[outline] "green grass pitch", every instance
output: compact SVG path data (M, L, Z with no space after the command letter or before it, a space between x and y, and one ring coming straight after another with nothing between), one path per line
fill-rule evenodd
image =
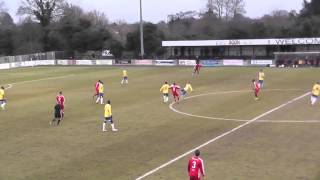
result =
M259 68L203 68L199 77L192 77L192 68L174 67L36 67L22 69L4 70L0 71L0 85L13 84L12 88L6 90L8 102L6 111L0 111L0 180L7 180L128 180L132 180L192 149L244 123L240 121L226 121L222 119L250 120L311 90L313 84L320 79L320 69L265 69L266 81L259 101L254 100L250 87L252 78L256 78ZM309 106L310 96L305 97L261 118L265 122L257 121L202 148L201 156L204 160L207 180L247 180L320 179L320 142L320 122L320 104L313 107ZM189 114L220 119L207 119L182 115L172 111L168 104L164 104L159 90L164 81L175 82L182 86L190 80L195 90L190 96L212 93L208 95L191 98L174 105L175 109ZM115 124L119 131L102 133L103 106L95 104L92 99L95 82L100 79L105 83L106 98L111 100ZM191 154L144 178L150 180L178 180L188 179L186 164ZM48 126L52 118L56 95L61 89L66 98L65 118L59 127ZM128 69L129 85L120 85L123 68ZM228 91L240 91L233 93Z

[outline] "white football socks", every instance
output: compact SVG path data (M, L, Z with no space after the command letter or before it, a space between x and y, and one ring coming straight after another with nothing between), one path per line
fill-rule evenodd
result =
M118 131L118 129L115 129L114 124L111 124L112 130L113 131Z
M6 103L2 103L1 106L2 110L5 110L5 107Z

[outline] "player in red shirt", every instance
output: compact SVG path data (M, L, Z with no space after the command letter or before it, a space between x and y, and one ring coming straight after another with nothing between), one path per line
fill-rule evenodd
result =
M103 81L99 80L98 80L95 85L95 93L93 97L94 99L94 97L98 97L99 95L99 89L100 83Z
M64 116L64 112L65 102L65 98L62 93L62 91L60 91L58 95L56 97L56 103L60 105L61 106L62 116L63 118Z
M179 101L177 102L179 102L180 98L179 91L180 87L177 85L175 84L177 83L173 83L173 85L171 85L170 89L172 90L172 94L174 98L175 102Z
M204 165L203 160L199 157L200 155L200 151L198 150L195 151L195 156L194 156L189 160L188 167L188 171L190 179L191 180L199 180L202 178L199 175L199 170L203 178L205 176Z
M258 96L261 88L260 85L260 83L257 83L255 79L252 80L253 91L254 89L255 100L258 100L260 98Z
M202 66L201 64L197 62L194 68L193 76L194 75L196 74L199 75L200 69Z

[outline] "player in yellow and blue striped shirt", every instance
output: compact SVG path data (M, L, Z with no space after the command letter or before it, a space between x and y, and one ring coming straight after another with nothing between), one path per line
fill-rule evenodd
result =
M123 77L121 83L122 85L125 81L126 84L128 84L128 75L126 70L123 70Z
M5 110L6 101L5 96L5 90L4 92L5 88L2 86L0 89L0 105L3 111L4 110Z
M186 96L187 92L193 92L193 89L189 81L185 86L186 87L182 89L181 92L183 97Z

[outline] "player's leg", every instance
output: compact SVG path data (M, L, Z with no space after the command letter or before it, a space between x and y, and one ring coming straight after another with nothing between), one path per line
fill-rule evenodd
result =
M5 110L6 100L1 100L0 102L2 110Z
M163 101L165 104L166 100L166 96L167 95L163 94Z
M96 104L98 104L100 100L100 94L98 94L96 102Z
M124 78L122 78L121 84L125 83L124 82Z
M256 89L255 92L255 99L258 100L259 98L258 99L259 90Z
M317 100L317 97L312 95L311 98L311 105L314 106Z
M167 93L163 96L165 96L165 102L167 103L169 100L169 94Z
M125 81L127 85L128 83L128 77L125 77Z
M57 125L59 125L61 121L62 117L59 117L57 123Z
M105 132L107 131L106 126L107 126L106 122L107 124L107 118L105 118L105 120L103 122L103 126L102 131Z
M51 125L55 125L56 120L55 116L50 122L49 124Z
M112 116L109 118L110 125L111 123L112 131L115 132L119 130L117 129L116 129L113 121Z
M104 94L102 93L100 93L100 104L104 104Z

